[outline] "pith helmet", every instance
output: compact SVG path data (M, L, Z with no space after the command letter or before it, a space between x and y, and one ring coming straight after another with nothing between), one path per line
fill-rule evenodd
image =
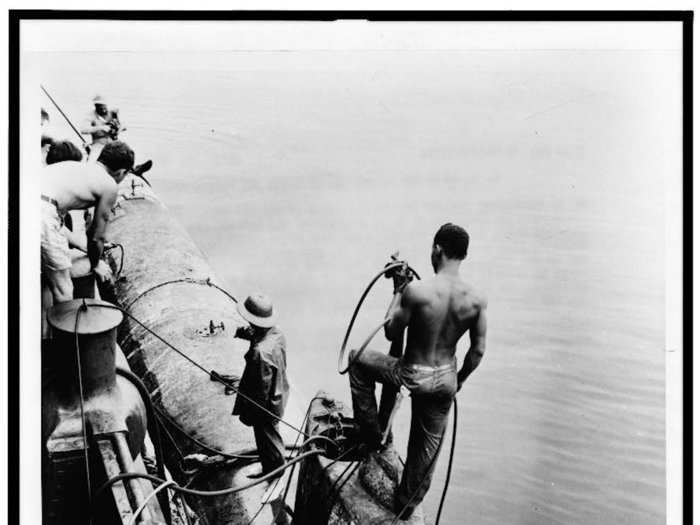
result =
M252 325L264 328L268 328L274 326L276 319L270 299L266 295L259 293L248 296L243 303L239 302L237 305L237 310L242 317Z
M107 102L105 98L98 94L93 99L93 104L96 105L107 105Z

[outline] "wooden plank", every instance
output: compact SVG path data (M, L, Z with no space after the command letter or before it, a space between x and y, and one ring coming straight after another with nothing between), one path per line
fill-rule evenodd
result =
M104 468L108 479L121 473L120 465L114 448L108 436L97 437L96 440ZM111 492L122 523L127 524L133 515L133 511L127 490L123 481L118 481L111 486Z

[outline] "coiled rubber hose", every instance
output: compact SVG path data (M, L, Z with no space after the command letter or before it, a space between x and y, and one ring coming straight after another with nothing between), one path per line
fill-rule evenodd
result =
M402 261L397 261L386 266L378 273L374 276L362 294L357 304L353 313L344 337L339 354L338 363L338 372L342 375L347 373L353 362L358 359L361 354L372 339L386 323L386 319L370 334L359 349L353 360L348 362L347 366L343 367L343 362L349 337L360 309L366 297L376 282L390 270L404 266L406 263ZM407 266L408 270L420 281L420 276L412 267Z

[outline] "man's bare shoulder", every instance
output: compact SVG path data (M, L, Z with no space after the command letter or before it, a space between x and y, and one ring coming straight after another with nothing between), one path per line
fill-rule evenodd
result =
M60 177L64 175L80 174L85 172L85 168L86 164L84 162L71 160L69 161L63 161L48 165L43 168L46 177Z
M108 193L116 193L118 186L116 182L99 163L88 163L83 165L85 166L84 177L94 194L100 195Z
M403 294L403 299L404 303L417 304L428 302L434 293L434 285L432 285L428 282L424 280L413 280L405 287Z
M107 172L102 166L96 163L81 163L82 169L79 175L84 188L97 198L104 196L116 196L118 190L118 186L116 182Z
M470 283L462 280L460 282L460 291L463 295L464 299L473 306L484 310L487 307L488 301L486 294L481 290Z
M63 193L67 192L72 194L76 191L82 191L89 186L89 177L84 163L77 161L65 161L49 165L43 168L42 173L42 187L50 191L55 191Z

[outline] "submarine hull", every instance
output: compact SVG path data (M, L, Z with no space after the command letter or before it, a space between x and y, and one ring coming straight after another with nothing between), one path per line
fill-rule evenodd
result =
M119 199L108 224L107 239L124 247L123 269L113 288L114 300L129 312L119 330L118 340L130 367L146 384L165 430L163 438L168 467L178 482L187 484L191 477L181 469L183 457L194 453L211 455L217 451L231 454L256 449L252 429L243 425L231 414L236 395L227 395L223 385L210 379L209 371L240 377L245 366L244 355L249 343L234 339L236 327L247 325L237 313L235 298L228 294L189 235L174 219L152 189L130 175L120 184ZM259 507L264 485L246 492L214 498L187 498L203 522L221 524L247 523ZM241 465L230 465L199 476L193 486L206 489L226 488L237 482ZM120 267L119 250L111 250L113 267ZM291 442L296 436L284 430L285 441ZM196 365L169 346L164 341L186 354ZM204 449L189 438L194 438L209 448Z

